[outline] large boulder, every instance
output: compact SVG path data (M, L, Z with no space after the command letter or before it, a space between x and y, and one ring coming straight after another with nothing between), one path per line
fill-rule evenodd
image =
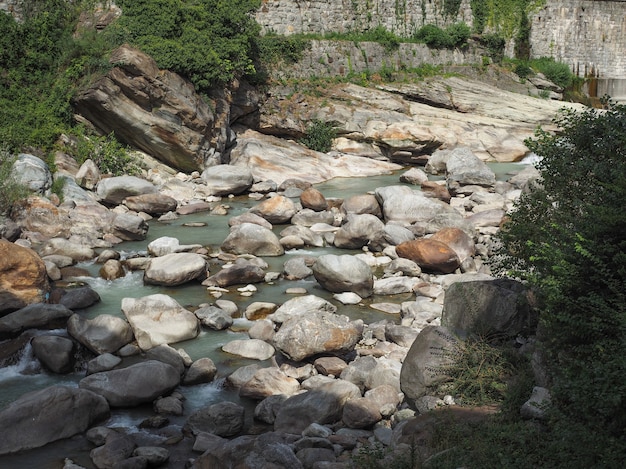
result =
M462 222L462 216L451 206L437 199L426 197L423 193L414 190L407 186L388 186L376 188L375 195L382 207L383 215L386 222L394 221L409 225L415 223L426 223L441 216L443 214L447 214L451 216L455 216L460 225Z
M337 311L337 307L328 301L320 297L313 295L296 296L288 300L267 317L276 323L282 323L292 318L319 312L335 313Z
M113 353L132 341L133 337L132 329L126 321L119 317L107 314L102 314L92 319L88 319L74 313L69 319L67 325L68 333L83 345L96 354Z
M272 367L259 369L251 379L242 386L239 391L240 396L257 400L261 400L273 395L277 395L290 396L296 393L300 388L300 384L297 379L289 376L278 368Z
M104 397L111 407L130 407L154 401L157 397L166 395L174 389L180 382L180 373L171 365L155 360L148 360L120 369L95 373L83 378L79 383L79 388L91 391Z
M405 258L416 262L422 270L429 272L447 274L454 272L460 266L461 262L456 252L446 244L435 239L429 238L420 238L414 240L408 241L396 246L396 252L399 257Z
M312 267L314 277L322 287L329 291L336 293L347 292L353 292L364 298L371 296L373 292L373 285L374 281L371 269L364 261L354 256L348 255L339 255L328 254L319 257Z
M115 133L118 138L151 155L176 169L187 172L204 169L204 163L214 154L216 148L210 142L219 129L215 129L215 117L206 101L196 93L192 84L175 73L165 70L160 70L154 60L147 55L127 45L123 45L111 54L110 62L115 65L108 73L75 97L74 102L76 112L89 121L104 134Z
M254 181L250 169L243 167L223 164L212 166L204 170L201 176L202 180L207 184L207 194L217 196L238 195L243 193L251 187Z
M233 264L221 269L221 270L208 278L203 283L203 285L207 285L223 287L227 287L232 285L256 283L263 282L265 278L265 272L261 267L251 262L242 259L241 261L239 260Z
M458 228L444 228L433 235L430 239L442 242L452 249L457 255L461 263L475 255L476 250L473 238L464 231Z
M274 346L282 353L293 360L300 361L312 356L320 354L339 354L351 351L361 338L362 328L355 323L351 322L347 316L318 312L294 317L284 322L274 337Z
M182 252L188 252L203 247L199 244L195 244L181 245L179 240L173 237L163 236L150 242L147 247L147 250L150 255L156 257L168 254Z
M361 392L357 386L344 380L334 380L315 389L289 397L281 406L276 416L274 427L275 431L297 434L301 434L311 423L325 424L334 423L341 419L344 406L348 400L361 397Z
M157 193L151 193L129 196L126 197L123 202L131 210L137 212L144 212L153 215L159 215L176 210L178 204L176 199L168 195L156 192Z
M446 178L447 184L450 189L464 185L476 185L488 187L494 187L496 180L495 173L467 147L457 147L450 152L447 158L446 167Z
M64 374L73 371L74 361L74 342L69 338L53 335L43 336L35 336L31 341L34 354L37 358L46 368L54 373Z
M65 326L69 317L74 313L65 306L57 304L34 303L0 318L0 339L16 336L26 329L36 328L45 329L52 329Z
M370 214L349 214L346 221L335 234L333 243L337 248L346 249L359 249L368 244L373 239L380 238L384 229L384 224L377 216Z
M0 427L9 431L4 431L3 436L0 440L0 455L8 454L43 446L51 442L70 437L83 432L95 423L108 418L110 412L108 403L103 397L88 390L61 386L53 386L26 394L10 404L0 412Z
M250 254L258 256L279 256L284 254L284 250L277 236L269 229L259 225L251 223L243 223L232 227L229 234L222 243L221 248L223 251L235 254Z
M41 194L45 194L47 190L51 188L52 184L52 175L46 163L36 156L29 154L19 154L12 167L11 173L17 183L25 186L30 190Z
M289 223L292 217L296 214L297 210L295 203L289 198L282 195L276 195L276 196L266 199L250 209L250 212L262 217L272 224L284 224Z
M14 311L29 304L43 301L46 293L49 289L48 277L44 261L31 249L0 239L0 313Z
M143 350L148 350L158 345L174 343L195 338L199 332L199 323L195 315L181 306L175 299L163 294L155 294L140 298L122 298L121 308L132 328L139 347Z
M273 346L259 339L249 339L245 340L234 340L227 343L221 347L224 352L250 359L265 360L271 358L274 354L275 351Z
M38 252L42 257L52 255L61 255L69 257L76 261L80 261L92 259L96 257L96 253L94 249L88 246L84 246L80 244L64 238L53 238L48 240L39 248Z
M160 257L153 258L148 267L144 272L144 282L148 284L167 286L174 286L183 284L199 278L205 276L207 271L206 259L201 255L193 253L171 253Z
M125 175L101 179L97 186L96 193L102 202L114 205L120 205L127 197L145 194L152 194L157 192L157 188L150 182L144 179L134 176Z
M244 425L245 409L241 406L232 402L226 401L201 408L192 414L188 419L184 428L195 435L204 432L209 433L223 437L228 437L236 435L242 431Z
M408 403L414 407L417 400L427 394L435 385L449 380L451 368L458 360L461 342L449 329L439 326L426 326L418 335L411 346L403 362L400 374L400 386Z
M522 333L533 333L537 319L529 305L526 287L519 282L511 279L495 279L493 280L457 282L450 285L446 291L442 319L440 323L460 333L476 334L485 337L493 334L509 336L515 336Z

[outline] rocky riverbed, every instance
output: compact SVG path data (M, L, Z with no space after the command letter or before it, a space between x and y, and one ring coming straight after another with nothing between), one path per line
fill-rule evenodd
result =
M538 174L531 166L507 181L497 181L494 172L466 147L435 152L423 169L414 167L401 173L399 184L342 199L327 198L304 179L286 178L281 183L255 178L251 169L240 166L214 166L197 175L169 174L154 168L143 178L128 176L101 178L81 167L66 185L67 200L60 204L42 196L30 197L13 221L3 224L2 256L4 315L0 320L4 351L16 351L28 342L47 371L61 374L79 368L85 372L77 386L53 386L18 399L0 412L0 422L12 428L15 438L4 439L0 452L6 454L37 447L81 433L92 443L91 460L94 467L185 467L252 467L348 468L353 454L363 445L379 442L401 453L409 449L418 416L439 406L455 404L452 396L430 396L431 387L446 376L441 373L464 334L480 328L514 337L532 333L532 319L523 288L516 282L491 278L488 264L493 237L511 204ZM226 401L189 413L185 411L185 387L213 381L219 370L209 357L192 360L176 343L194 339L202 329L221 330L232 327L235 317L246 318L248 339L231 341L223 346L224 352L263 363L241 367L227 376L224 384L255 404L252 416L242 405ZM88 320L83 313L100 298L89 286L71 286L72 266L89 258L101 265L99 276L110 279L141 269L145 283L175 288L193 281L204 285L215 299L211 303L183 306L165 293L121 300L122 318L105 313ZM230 231L218 249L182 244L174 237L161 237L146 245L147 256L123 258L114 247L125 240L144 240L149 217L165 221L195 211L228 212L228 194L246 194L255 201L249 211L229 218ZM307 290L294 289L285 303L253 302L242 311L235 302L219 298L233 288L251 295L280 278L294 280L312 278L321 289L333 294L331 302ZM140 434L97 425L117 409L152 404L155 416L147 419ZM287 250L330 247L341 249L341 254L290 256L281 271L271 272L265 259L283 256ZM369 323L342 314L343 306L362 303L387 314L390 319ZM20 161L38 169L42 188L50 175L37 157L22 155ZM183 416L185 424L168 426L168 416ZM52 335L31 332L56 328ZM378 171L397 169L387 162Z

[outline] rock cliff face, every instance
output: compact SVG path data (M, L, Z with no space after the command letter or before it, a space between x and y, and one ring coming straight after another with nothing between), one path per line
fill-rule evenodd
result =
M191 83L172 72L159 69L152 58L129 46L122 46L112 54L110 60L116 67L75 98L74 103L75 109L80 118L87 120L100 131L107 134L113 132L121 140L153 156L178 170L189 172L203 169L206 163L221 163L222 153L230 143L228 130L231 117L231 104L235 101L243 105L236 107L240 115L250 107L227 91L214 98L213 109L195 91Z

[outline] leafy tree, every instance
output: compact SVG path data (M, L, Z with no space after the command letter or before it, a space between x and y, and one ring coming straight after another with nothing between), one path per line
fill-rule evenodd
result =
M571 444L567 448L571 455L602 451L606 459L619 447L623 452L626 433L626 299L626 170L626 106L609 104L607 110L562 111L555 120L560 130L555 135L539 129L535 138L526 142L530 149L543 158L538 165L542 181L521 197L500 235L502 246L499 267L528 281L537 290L540 300L540 334L554 383L552 388L556 421L555 426Z
M154 58L160 67L174 71L190 79L200 91L204 91L213 85L227 82L233 79L255 72L251 54L260 27L256 23L252 14L260 5L260 0L195 0L191 1L171 0L119 0L118 5L123 9L123 15L104 31L118 43L127 42L139 48Z

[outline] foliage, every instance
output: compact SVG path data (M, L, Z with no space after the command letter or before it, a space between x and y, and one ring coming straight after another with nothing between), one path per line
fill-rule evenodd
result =
M88 135L82 127L77 127L73 132L73 144L69 151L79 164L84 163L87 159L91 159L96 165L102 173L109 174L116 176L126 174L134 175L139 173L139 167L136 160L130 155L128 149L126 148L117 141L112 133L106 136Z
M546 2L546 0L470 0L471 10L472 8L474 32L481 34L487 29L493 31L506 39L512 39L521 34L517 39L523 39L525 35L530 32L525 29L528 24L528 15L541 8Z
M443 0L443 11L444 17L449 18L447 17L454 18L458 15L461 3L461 0Z
M226 83L235 78L255 73L251 52L260 29L252 14L260 6L260 0L232 0L228 2L217 0L195 0L187 3L176 0L118 0L118 5L124 10L124 15L106 29L105 33L118 43L127 42L139 48L154 58L160 68L169 69L190 79L199 91L205 91L213 85Z
M592 434L606 446L626 438L626 381L622 378L626 365L626 216L623 206L626 195L626 107L610 104L607 110L562 111L555 120L560 132L553 134L538 129L535 139L527 141L527 147L543 158L538 165L542 178L541 183L520 198L501 234L500 270L527 280L538 291L541 307L540 323L542 340L554 383L552 390L556 425L572 434L572 442L584 437L578 430Z
M480 43L486 48L489 55L494 62L500 63L504 57L505 41L500 35L496 34L483 34L479 39Z
M313 150L326 153L331 149L333 140L336 136L336 130L333 123L323 121L318 119L315 119L310 122L306 132L306 136L301 139L300 143Z
M531 66L545 75L547 79L565 89L572 85L573 79L573 74L569 67L566 63L555 61L553 58L543 57L531 61Z
M444 30L435 25L431 24L424 25L415 32L414 37L417 41L422 42L433 48L453 48L462 47L466 45L471 33L471 29L464 23L456 23L449 26Z
M13 166L15 159L7 150L0 150L0 215L8 213L13 205L18 201L27 197L30 192L28 188L16 181L12 173Z
M415 446L412 446L407 453L394 453L388 448L384 447L378 443L363 445L352 457L350 462L353 469L416 469L422 466L421 458Z
M513 70L516 75L520 78L525 79L533 75L534 73L528 61L520 61L515 64Z

